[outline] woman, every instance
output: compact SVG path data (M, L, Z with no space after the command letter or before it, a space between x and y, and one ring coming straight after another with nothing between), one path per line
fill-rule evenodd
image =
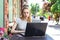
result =
M12 28L11 33L17 33L22 34L20 33L25 33L26 26L27 22L31 22L31 18L30 14L29 9L25 7L26 8L23 8L21 15L21 17L16 19L14 26ZM17 25L18 25L18 26L17 27ZM15 31L15 29L16 29L16 30Z

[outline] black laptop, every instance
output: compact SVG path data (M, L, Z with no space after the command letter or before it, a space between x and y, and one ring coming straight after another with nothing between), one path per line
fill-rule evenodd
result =
M27 23L26 32L25 30L25 34L26 38L28 36L45 36L46 29L47 27L47 23Z

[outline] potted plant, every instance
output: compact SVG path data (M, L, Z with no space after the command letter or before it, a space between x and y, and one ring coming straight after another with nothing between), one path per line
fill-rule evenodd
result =
M56 21L57 22L59 22L60 10L60 0L57 0L51 7L51 12L53 13L54 17L54 18ZM59 23L57 23L57 24L58 24Z

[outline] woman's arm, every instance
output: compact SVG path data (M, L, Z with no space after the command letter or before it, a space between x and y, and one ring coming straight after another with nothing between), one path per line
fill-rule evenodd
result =
M24 33L26 31L16 30L15 30L17 26L17 24L16 22L12 28L11 33Z

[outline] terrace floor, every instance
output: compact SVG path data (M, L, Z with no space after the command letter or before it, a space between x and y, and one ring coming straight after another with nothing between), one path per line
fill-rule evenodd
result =
M55 21L53 22L52 20L48 22L48 25L46 30L46 34L47 34L54 40L60 40L60 21L58 25L57 23L57 26Z

